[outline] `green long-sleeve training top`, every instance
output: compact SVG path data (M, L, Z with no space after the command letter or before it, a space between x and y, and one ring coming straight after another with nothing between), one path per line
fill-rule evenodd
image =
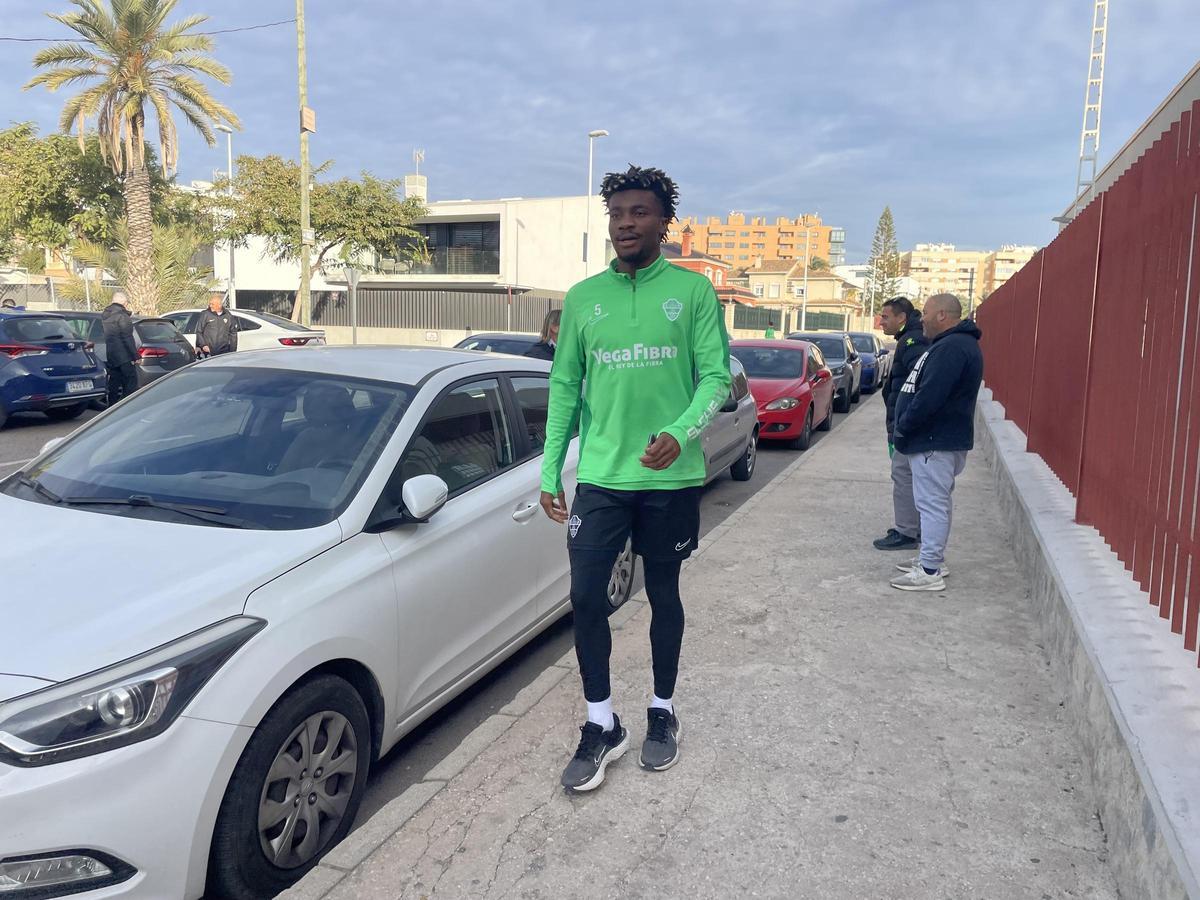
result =
M700 433L723 405L730 388L728 339L720 305L712 286L705 276L674 266L662 256L632 277L617 271L615 262L605 271L574 286L566 295L550 382L550 395L541 488L554 494L562 490L561 473L570 439L579 422L581 447L577 481L616 490L676 489L703 484L706 475ZM640 463L651 434L670 433L683 448L680 457L664 471L652 471Z

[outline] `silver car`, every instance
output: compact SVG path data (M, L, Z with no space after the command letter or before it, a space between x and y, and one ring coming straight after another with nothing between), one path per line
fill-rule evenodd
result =
M747 481L752 477L756 463L759 427L755 400L750 392L744 367L736 358L730 358L730 368L732 381L730 394L722 408L703 433L703 447L706 464L706 483L712 482L727 468L734 480Z

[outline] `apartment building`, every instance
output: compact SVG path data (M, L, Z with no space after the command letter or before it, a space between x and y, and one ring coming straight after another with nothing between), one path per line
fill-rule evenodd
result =
M984 262L983 289L977 293L981 298L988 296L1004 284L1038 252L1037 246L1004 245L999 249L988 254Z
M915 249L901 253L901 275L910 277L919 285L921 298L944 292L953 293L963 298L980 296L984 285L984 263L989 253L982 251L959 250L952 244L940 243L916 244Z
M765 217L750 217L736 211L723 220L718 217L709 217L703 221L694 217L687 217L674 222L669 230L669 240L681 243L684 229L691 229L696 250L739 267L745 267L760 259L764 261L803 261L806 257L823 259L831 266L843 264L845 256L845 232L843 228L825 224L817 214L807 214L795 218L779 217L769 224Z

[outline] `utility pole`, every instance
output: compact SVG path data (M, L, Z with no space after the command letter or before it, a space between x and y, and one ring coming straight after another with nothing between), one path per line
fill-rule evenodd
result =
M311 325L311 261L312 247L315 242L310 222L309 192L310 168L308 133L315 129L315 118L307 105L307 89L304 0L296 0L297 43L298 51L298 80L300 112L300 225L302 233L301 250L301 274L299 294L299 322L305 325Z
M805 258L803 278L803 292L801 316L801 331L807 330L808 281L808 275L810 263L810 226L806 224L805 235Z
M974 290L975 270L973 267L969 272L968 303L968 309L967 318L971 318L973 314L974 298Z

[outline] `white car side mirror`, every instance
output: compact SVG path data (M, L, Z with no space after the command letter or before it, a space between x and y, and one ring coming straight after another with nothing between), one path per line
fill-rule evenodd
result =
M48 440L42 447L39 455L45 455L56 448L67 439L65 436L59 436Z
M405 481L402 490L403 507L407 518L424 523L447 503L449 489L445 481L436 475L426 474L413 477Z

